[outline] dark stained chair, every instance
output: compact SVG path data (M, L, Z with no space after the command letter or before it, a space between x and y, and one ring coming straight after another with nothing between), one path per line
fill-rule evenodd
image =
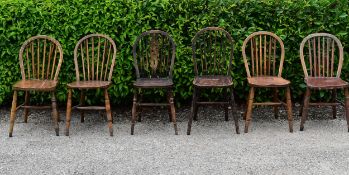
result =
M289 131L293 133L293 121L290 86L290 82L282 77L282 72L285 52L284 49L284 45L281 39L276 35L270 32L260 31L261 32L256 32L247 37L243 43L242 52L246 70L248 83L250 87L249 95L247 102L247 109L245 115L245 128L244 132L247 133L251 122L253 105L269 105L274 106L274 110L275 118L277 117L278 106L285 105L287 109L288 118L289 126ZM273 102L266 102L258 103L254 102L255 90L258 88L273 88ZM286 104L278 100L278 88L286 88Z
M99 34L91 34L80 39L76 45L74 52L74 60L76 76L76 81L68 84L67 83L68 91L67 109L66 116L66 128L65 135L69 137L69 131L71 118L72 100L72 90L75 89L80 90L80 104L73 107L81 111L81 122L84 122L84 110L105 110L107 114L108 125L110 136L113 136L112 119L108 89L112 83L113 68L114 68L117 49L115 44L113 40L109 37L105 35ZM95 90L97 89L102 89L104 93L105 106L85 106L85 91L90 90Z
M306 84L306 92L304 96L304 101L302 106L300 131L304 131L304 124L307 118L308 113L308 109L310 105L322 106L332 106L333 114L333 118L336 118L336 106L341 103L337 103L336 98L337 89L344 89L345 95L345 106L346 116L348 127L348 133L349 131L349 102L348 83L340 78L343 61L343 47L340 41L336 36L326 33L314 33L316 34L311 34L304 38L300 46L300 57L305 77L304 80ZM310 99L311 91L315 90L328 90L332 91L332 98L331 102L310 103Z
M16 117L16 110L19 108L24 108L24 122L27 123L29 113L29 109L35 109L50 108L52 109L52 113L56 135L59 136L59 126L58 124L59 118L56 105L55 90L58 83L58 76L63 59L63 52L60 43L56 40L47 36L41 35L39 36L35 36L25 41L20 49L19 54L19 60L21 71L22 80L16 82L13 86L13 97L10 120L9 137L12 137L15 119ZM31 106L29 103L29 98L30 92L35 92L46 92L51 94L51 98L52 104L49 106ZM25 91L25 101L23 105L17 106L17 97L18 91Z
M175 134L178 135L178 131L176 122L176 118L173 94L173 87L172 74L174 65L175 55L175 44L173 40L166 32L158 30L151 30L141 34L136 40L133 46L134 65L137 78L133 85L134 87L134 92L132 112L131 135L135 134L134 133L134 128L137 116L139 116L138 121L141 121L141 117L138 112L142 106L167 106L170 118L170 121L172 121L174 126ZM142 102L140 98L142 89L165 89L167 92L167 103L148 103Z
M225 120L228 121L229 106L231 107L235 124L236 133L239 134L238 115L234 115L235 109L234 110L235 104L233 90L233 81L231 75L231 70L233 55L233 40L230 34L223 29L216 27L208 27L199 31L192 40L192 53L194 64L194 68L195 76L193 82L194 89L191 109L191 113L189 119L187 131L187 135L191 134L192 119L197 120L197 114L199 105L220 105L224 107L225 113ZM217 102L211 101L199 101L200 92L204 89L211 89L214 88L222 88L226 100ZM228 96L228 90L230 90L230 94Z

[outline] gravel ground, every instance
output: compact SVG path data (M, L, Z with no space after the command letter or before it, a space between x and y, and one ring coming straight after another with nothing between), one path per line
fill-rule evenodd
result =
M189 112L189 108L185 107L177 110L178 123L180 135L175 136L172 124L168 122L167 110L152 108L144 111L144 121L136 124L134 137L130 135L130 111L114 108L114 137L109 137L105 116L94 112L87 112L85 123L80 123L78 111L73 111L71 128L69 137L63 136L64 122L59 123L61 136L55 136L51 118L50 111L33 111L29 117L29 123L23 123L22 110L18 111L13 138L8 138L9 116L9 109L0 109L1 116L0 131L0 174L321 174L327 175L334 174L349 174L349 135L343 113L343 109L338 110L338 119L331 120L331 110L327 108L313 108L310 112L310 120L306 123L304 132L299 132L299 120L297 108L293 109L295 113L294 133L289 133L285 109L280 109L280 119L274 119L272 108L259 107L254 110L250 133L237 135L234 131L232 118L229 122L224 122L224 114L222 110L209 107L199 109L199 121L193 122L192 135L187 136L186 131ZM62 120L66 116L63 108L60 112ZM243 123L240 119L240 131L243 131ZM242 114L240 108L238 113Z

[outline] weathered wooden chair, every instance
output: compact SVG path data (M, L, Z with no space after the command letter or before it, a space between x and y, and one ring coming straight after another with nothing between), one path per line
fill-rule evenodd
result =
M233 40L230 34L223 29L216 27L208 27L199 31L192 40L192 53L194 64L195 77L193 81L194 88L191 112L189 119L187 131L187 135L190 135L191 131L192 119L197 120L197 113L199 105L220 105L224 106L225 112L225 120L228 121L228 109L231 105L235 125L236 133L239 133L238 115L234 114L235 110L234 108L235 104L233 90L233 83L231 75L231 68L233 56ZM211 89L213 88L222 88L225 96L226 100L217 102L209 101L199 101L200 91L204 89ZM230 90L230 95L228 95L228 90Z
M60 43L56 40L47 36L41 35L39 36L35 36L25 41L20 49L19 54L19 60L21 71L22 80L16 82L13 86L13 97L10 120L9 137L12 137L15 119L16 117L16 110L19 108L24 108L24 122L27 123L29 111L29 109L39 109L52 108L52 113L54 122L54 126L55 130L57 136L59 136L59 126L58 124L59 118L56 105L55 90L58 83L58 76L63 59L63 52ZM47 92L51 93L51 99L52 103L51 106L31 106L29 103L29 96L31 91L42 92ZM25 91L25 100L24 104L17 106L17 97L18 91Z
M108 125L110 136L113 136L112 119L108 89L112 83L112 78L113 70L115 62L116 54L117 50L114 41L109 37L105 35L99 34L91 34L86 36L79 40L75 48L74 53L74 60L76 76L76 81L68 84L67 83L68 91L67 109L66 116L66 128L65 135L69 137L69 131L71 118L72 100L72 90L77 89L81 91L80 96L80 104L73 107L81 111L81 122L84 122L84 110L105 110L107 114ZM85 106L85 91L90 90L102 89L104 92L105 106Z
M349 131L349 102L348 83L340 78L343 61L343 47L339 39L335 36L330 34L324 33L314 33L316 34L311 34L304 38L300 46L300 56L301 62L303 69L305 78L304 78L307 88L304 97L303 107L302 105L300 132L304 130L304 124L307 118L308 113L308 109L310 105L322 106L332 106L333 112L333 118L336 118L336 106L340 104L336 102L336 89L344 89L345 93L345 104L346 116L348 127L348 133ZM332 98L331 102L314 103L310 103L311 90L332 90Z
M172 121L174 126L175 134L178 135L174 102L173 95L173 87L172 74L174 65L175 55L175 44L172 38L165 32L158 30L151 30L141 34L136 40L133 46L134 65L137 79L134 83L134 94L133 101L132 114L131 135L135 134L134 133L134 128L137 116L139 115L139 121L141 121L141 117L138 112L142 106L167 106L170 118L170 121ZM137 97L141 94L141 89L167 89L167 103L144 103Z
M270 105L274 106L274 110L275 118L277 118L277 107L282 105L286 105L287 109L289 126L289 131L293 133L293 121L292 110L290 86L290 82L282 77L282 73L284 58L284 45L281 39L276 35L270 32L260 31L261 32L256 32L247 37L243 43L242 52L246 70L248 83L250 88L247 104L247 109L245 115L245 133L247 133L251 120L253 105ZM254 102L254 97L256 88L273 88L273 102L266 102L258 103ZM278 88L286 88L286 104L278 100Z

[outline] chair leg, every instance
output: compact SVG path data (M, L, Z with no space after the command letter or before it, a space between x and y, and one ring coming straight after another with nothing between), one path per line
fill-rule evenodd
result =
M286 98L287 108L288 118L289 128L289 132L291 132L292 134L293 130L293 116L292 109L291 94L290 87L287 87L286 90Z
M52 113L54 122L54 126L56 134L56 136L59 136L59 126L58 121L59 123L58 118L59 118L58 115L56 101L55 93L53 92L51 92L51 96L52 108Z
M301 120L300 127L300 131L303 131L304 129L304 124L306 120L308 113L309 104L311 92L310 88L307 88L305 95L303 104L303 108Z
M246 101L245 111L243 115L243 119L245 122L246 118L247 112L247 107L248 107L250 92L249 95Z
M28 108L24 108L24 123L27 123L28 121L29 109ZM29 98L30 96L29 91L26 91L25 94L25 100L24 105L26 105L26 107L29 103Z
M170 105L166 108L168 109L169 121L170 122L172 122L172 119L171 114L172 116L171 111L171 106ZM171 93L167 92L167 101L171 100L170 99L170 94Z
M231 94L230 103L233 117L235 125L235 129L237 134L240 134L239 123L238 118L238 114L237 116L236 111L237 113L236 108L237 110L234 96L233 89L232 87L231 90Z
M279 89L275 88L272 90L274 91L273 94L273 101L275 102L279 102L278 95L278 90ZM278 106L274 106L273 109L274 107L274 115L275 119L278 119Z
M301 102L300 108L299 111L299 116L303 116L302 115L304 104L304 100L306 97L306 93L304 93L303 98Z
M191 131L192 121L194 117L194 113L195 105L197 99L196 95L197 95L196 91L198 90L194 87L193 95L192 99L191 112L189 116L188 126L187 131L187 135L190 135Z
M10 121L9 136L10 137L12 137L13 130L16 117L17 100L17 91L14 91L13 93L13 97L11 110Z
M344 89L345 93L345 110L347 125L348 131L349 133L349 92L348 88L346 88Z
M175 135L178 135L178 130L176 120L176 115L174 101L173 93L172 88L170 91L169 89L169 93L168 91L170 97L169 100L169 104L171 108L171 116L175 132Z
M225 117L225 121L228 121L229 119L229 105L224 105ZM228 95L228 90L227 87L224 91L224 95L227 99L228 102L230 98Z
M108 123L108 125L110 136L113 136L112 116L110 104L110 101L108 93L108 89L104 89L105 105L107 117Z
M142 114L141 116L142 111L141 106L136 106L136 111L139 111L137 112L136 113L136 117L138 118L138 122L141 122L142 120ZM141 93L139 98L139 102L141 103L143 99L142 93ZM168 114L170 115L170 113ZM170 116L168 117L170 118Z
M335 88L333 91L332 89L332 102L335 103L336 103L337 93ZM337 112L336 105L335 105L331 107L333 108L332 109L333 119L334 119L338 118L336 116Z
M253 87L250 88L248 103L246 117L245 124L245 128L244 132L247 133L248 133L248 130L251 120L253 106L254 96L255 88Z
M136 119L137 109L137 92L138 91L134 90L133 105L132 110L131 125L131 135L134 135L134 128Z
M195 93L196 98L193 105L194 108L193 113L193 117L194 121L197 121L198 120L197 116L198 110L198 104L197 103L199 99L200 93L200 89L196 89L196 93L195 91L196 95Z
M69 131L71 119L71 112L72 98L71 100L72 96L72 89L68 88L67 106L66 111L66 126L65 135L68 136L69 136Z
M85 105L85 94L84 90L81 90L80 95L80 105L83 106ZM82 123L84 123L85 118L84 111L85 110L80 110L81 122Z

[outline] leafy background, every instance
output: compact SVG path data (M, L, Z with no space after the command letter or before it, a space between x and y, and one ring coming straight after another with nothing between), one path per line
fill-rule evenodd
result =
M175 89L175 96L177 104L187 104L191 99L192 92L193 66L191 58L191 40L200 29L210 26L219 26L230 32L235 41L235 49L232 75L234 80L237 99L242 103L246 98L248 90L241 52L241 46L244 39L253 32L262 30L274 32L281 37L285 45L286 53L283 76L292 81L292 96L295 101L299 101L305 90L303 79L303 74L299 58L299 45L303 38L309 34L316 32L327 32L336 35L342 42L345 48L345 60L341 77L348 80L349 76L348 55L347 47L349 40L348 36L349 26L349 4L347 0L217 0L213 1L205 0L101 0L97 1L85 0L1 0L0 6L0 104L9 105L11 98L11 85L20 78L20 73L18 61L18 52L23 42L32 36L42 34L51 36L59 40L64 50L64 60L59 78L60 82L57 92L57 98L61 106L65 104L67 90L65 85L74 80L73 51L75 45L80 38L91 33L100 33L110 35L115 41L119 51L113 77L113 86L109 89L113 105L123 102L131 103L132 82L135 78L132 62L131 48L134 41L139 34L150 29L160 29L169 33L173 38L177 46L177 50L174 73ZM46 95L36 93L31 100L37 103L41 103L48 99ZM270 97L266 91L257 91L257 100L264 100ZM329 94L325 92L318 93L314 98L324 97L324 99L329 99ZM89 98L89 103L99 102L99 98ZM161 97L161 91L155 91L155 97ZM100 96L100 92L92 92L90 96ZM206 94L218 93L221 91L213 91ZM78 94L74 93L75 100Z

